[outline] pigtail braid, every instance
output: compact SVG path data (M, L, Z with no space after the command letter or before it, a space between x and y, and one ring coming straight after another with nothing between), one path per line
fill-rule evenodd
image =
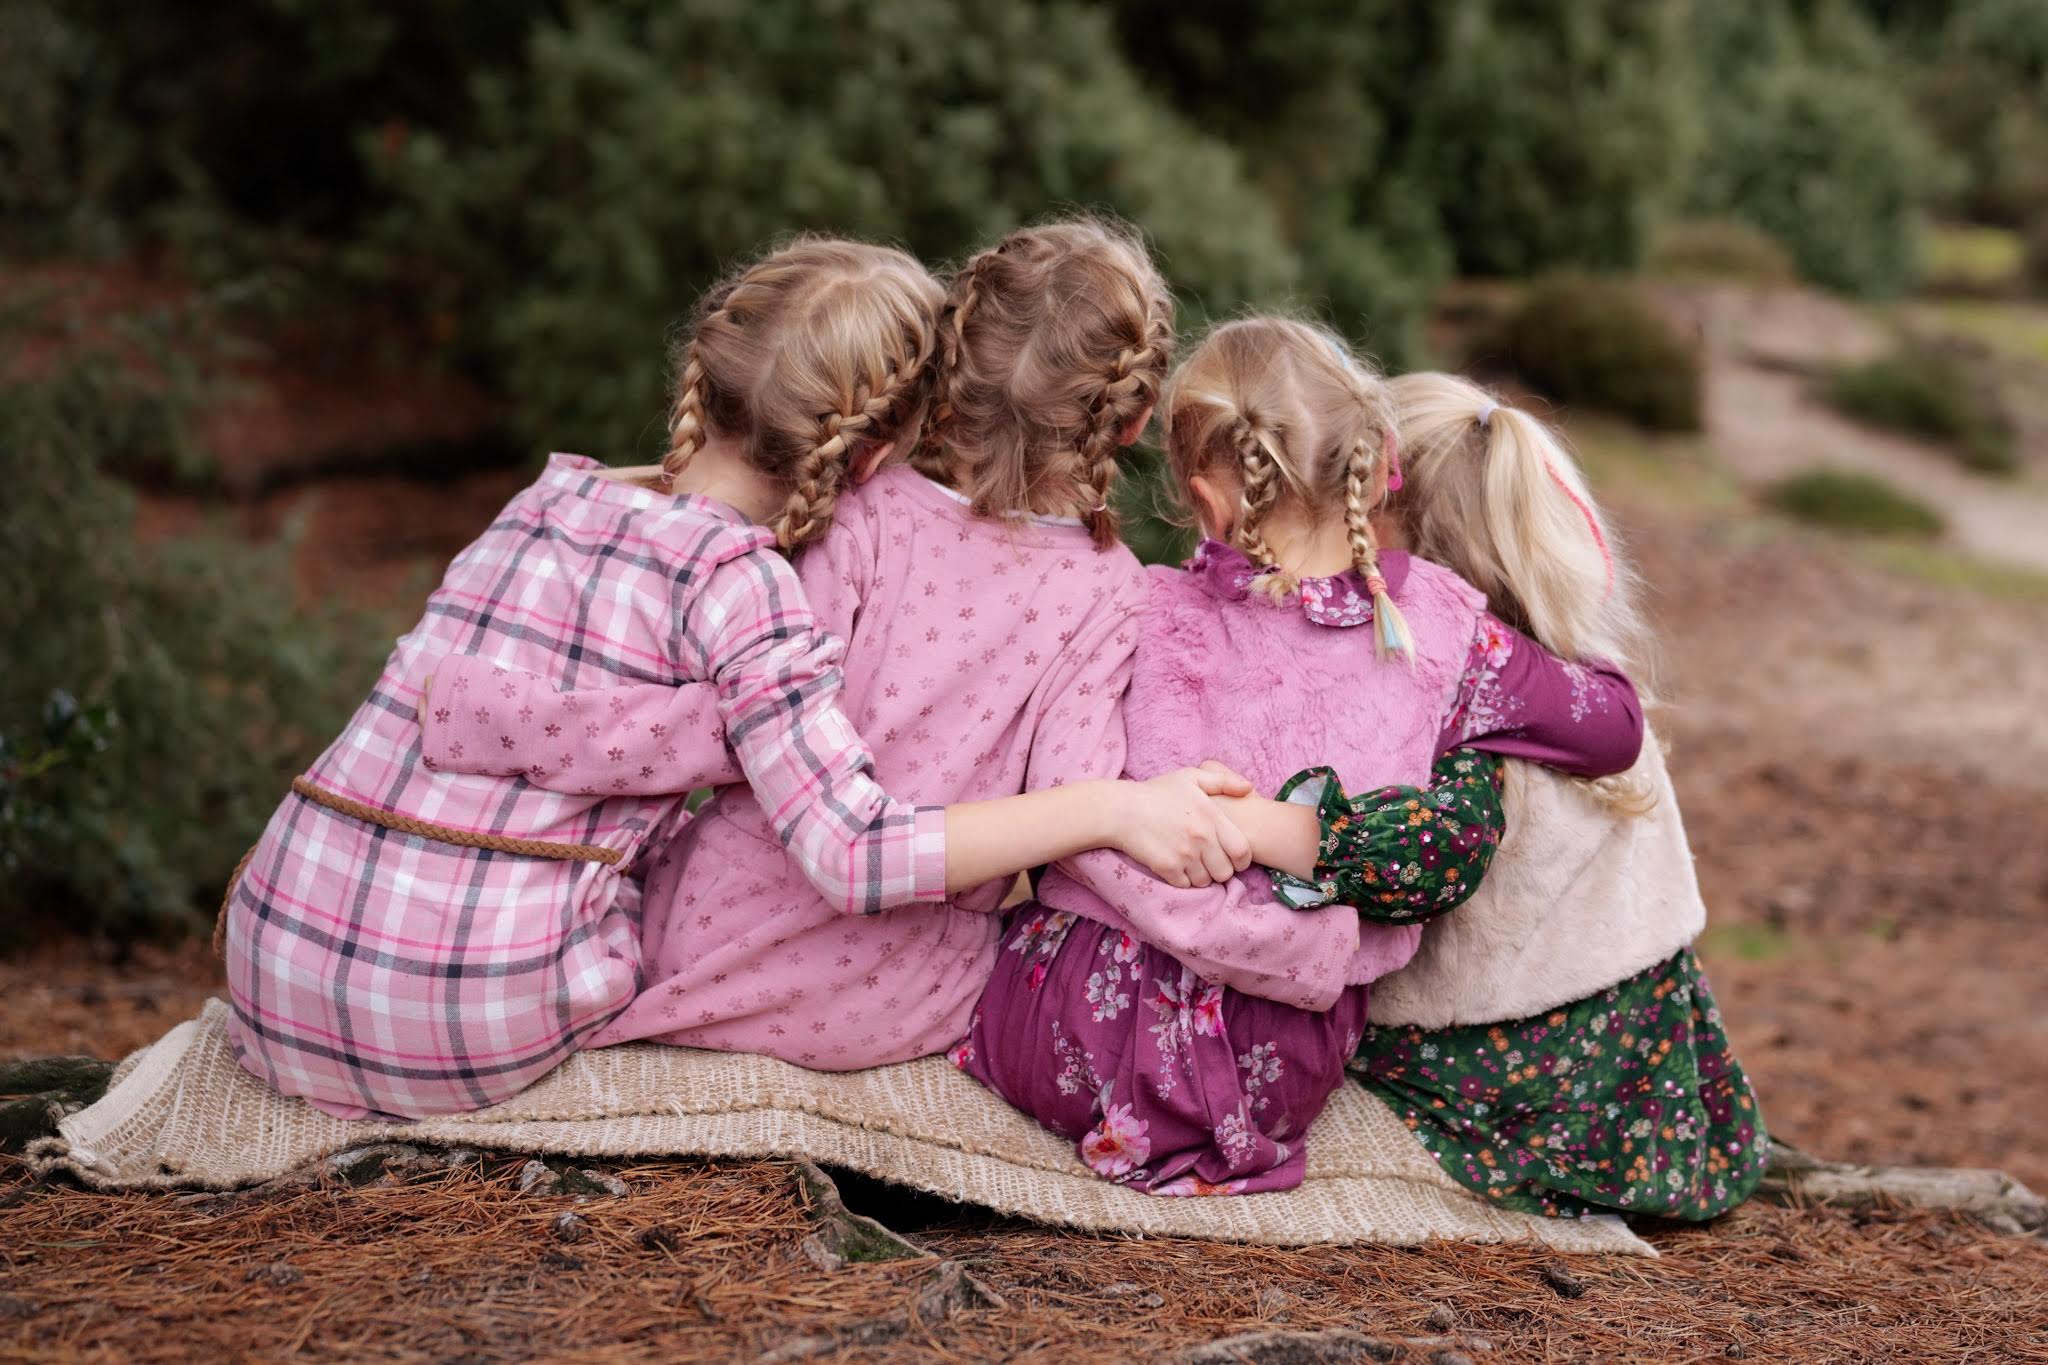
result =
M779 545L785 550L793 550L829 526L844 481L850 437L847 429L858 419L835 413L828 416L821 425L817 443L796 461L790 472L791 488L782 511L771 524Z
M920 437L908 461L917 472L937 482L951 485L951 461L944 445L944 430L955 414L954 390L962 365L967 324L980 299L982 281L996 255L996 248L980 253L958 277L943 308L937 329L932 399Z
M1413 662L1413 638L1402 613L1391 597L1378 562L1378 547L1370 523L1372 508L1369 497L1376 455L1368 439L1361 438L1353 444L1347 456L1344 491L1346 532L1355 570L1366 584L1374 606L1374 640L1376 656L1383 659L1399 654ZM1385 429L1382 449L1391 455L1396 437L1390 429Z
M1109 500L1118 472L1118 454L1124 429L1158 400L1173 347L1172 330L1164 309L1148 297L1139 345L1121 350L1102 391L1092 406L1090 426L1081 443L1077 483L1089 501L1084 517L1098 548L1106 548L1119 540L1119 519Z
M661 463L663 480L671 485L705 442L704 370L694 341L688 344L669 423L670 445Z
M1240 512L1231 541L1265 572L1257 580L1260 587L1278 600L1298 591L1299 579L1281 569L1277 556L1263 536L1263 524L1276 505L1285 479L1277 436L1244 414L1237 414L1229 427L1228 438L1236 456L1241 487Z

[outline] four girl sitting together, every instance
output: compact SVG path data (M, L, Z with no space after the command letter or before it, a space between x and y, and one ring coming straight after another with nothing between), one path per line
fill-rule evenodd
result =
M1352 1067L1455 1177L1501 1205L1564 1216L1618 1209L1704 1219L1745 1198L1762 1173L1763 1126L1688 946L1704 921L1674 797L1628 676L1643 650L1632 582L1568 453L1540 423L1448 375L1384 380L1325 329L1269 317L1223 324L1172 375L1172 299L1139 239L1115 225L1084 219L1020 230L967 262L944 289L903 252L839 240L799 240L708 293L681 354L670 453L660 468L617 470L561 455L457 558L360 711L279 808L231 892L226 921L233 1045L246 1067L278 1089L342 1116L447 1114L507 1099L579 1048L635 1040L764 1053L818 1069L853 1069L940 1053L1069 1139L1101 1176L1165 1195L1288 1189L1302 1179L1307 1129ZM1158 409L1175 491L1206 537L1186 569L1144 569L1120 542L1111 506L1119 457ZM1032 902L1001 910L1018 871L1044 868Z

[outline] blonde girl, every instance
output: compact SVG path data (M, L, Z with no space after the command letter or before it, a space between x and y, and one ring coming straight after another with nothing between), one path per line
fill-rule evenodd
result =
M1400 434L1390 386L1325 330L1284 318L1252 318L1218 327L1175 375L1166 397L1167 452L1175 486L1207 537L1185 571L1158 570L1127 702L1128 775L1163 772L1212 755L1269 789L1310 758L1322 758L1325 794L1428 780L1434 760L1463 744L1509 748L1590 777L1628 768L1641 743L1635 691L1618 669L1570 667L1486 611L1481 592L1444 567L1382 546L1372 518L1396 472ZM1399 828L1369 850L1376 863L1352 904L1299 912L1272 900L1263 873L1208 892L1176 891L1144 877L1114 853L1085 853L1046 873L1037 903L1017 914L970 1034L953 1056L966 1070L1076 1144L1081 1158L1104 1177L1162 1194L1204 1194L1289 1188L1302 1178L1305 1132L1337 1084L1366 1024L1368 983L1408 961L1427 913L1465 897L1484 863L1483 819L1456 790L1403 804ZM1306 872L1316 860L1312 818L1305 839L1258 833L1265 817L1245 819L1265 863Z
M1111 798L1076 785L1119 775L1124 754L1119 707L1146 597L1143 571L1117 540L1110 504L1118 448L1137 437L1162 387L1172 347L1172 303L1140 240L1116 224L1082 219L1019 230L957 272L937 313L930 419L912 462L887 464L880 446L858 454L831 528L802 555L797 572L822 625L843 640L844 707L870 744L876 779L919 802L961 802L1026 793L1025 803L1052 800L1080 822L1040 839L1002 802L948 812L947 876L917 871L913 895L886 915L857 916L883 903L821 895L783 848L781 807L744 787L724 788L651 860L642 919L645 989L594 1041L646 1040L765 1053L819 1069L859 1068L940 1051L961 1035L994 957L1005 871L1108 840L1139 849L1123 815L1144 808L1145 787ZM533 712L531 726L502 747L467 736L457 715L427 723L428 750L453 762L559 782L545 728L587 729L592 749L568 783L673 791L683 770L672 749L715 766L726 738L743 751L744 731L711 725L702 689L658 687L558 694L545 679L510 678L507 705ZM1230 875L1248 851L1199 795L1228 783L1206 774L1169 779L1159 800L1175 855L1144 859L1186 884ZM1009 855L977 866L983 883L962 893L958 849L971 831ZM457 661L452 676L492 685L476 661ZM690 771L690 781L730 780L729 772Z
M806 894L844 910L932 900L1075 843L1078 820L1038 806L997 823L892 799L874 783L870 758L840 710L840 642L822 632L781 549L816 541L827 532L848 467L916 430L929 396L941 289L915 261L894 249L809 239L771 254L706 295L684 354L671 453L661 470L615 474L584 458L560 455L450 567L417 626L399 641L369 699L278 810L234 887L225 925L233 1045L244 1065L279 1089L341 1116L423 1116L483 1106L516 1093L613 1020L641 984L635 861L679 814L676 796L698 782L677 736L658 731L638 772L662 771L661 784L633 783L589 747L594 718L528 706L512 681L554 689L611 682L701 683L699 729L721 729ZM435 764L421 745L420 718L462 728L449 759L533 744L521 767L486 777ZM1177 830L1206 809L1187 782L1153 788L1149 806ZM456 656L421 717L417 684L445 655Z
M1415 962L1378 984L1361 1053L1370 1086L1403 1116L1448 1173L1500 1205L1559 1216L1622 1210L1691 1219L1709 1218L1748 1197L1762 1176L1769 1146L1753 1091L1734 1056L1691 944L1706 919L1681 818L1659 747L1652 741L1627 777L1582 784L1519 762L1507 765L1505 803L1510 819L1487 881L1461 909L1428 925ZM1406 439L1406 486L1391 505L1388 532L1482 588L1492 609L1568 660L1641 666L1649 649L1633 576L1569 451L1543 422L1456 375L1413 374L1391 384ZM1331 850L1372 836L1368 819L1332 829ZM1324 873L1361 860L1340 850Z

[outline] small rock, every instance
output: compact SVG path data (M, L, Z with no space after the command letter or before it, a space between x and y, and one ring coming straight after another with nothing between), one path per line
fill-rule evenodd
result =
M682 1239L673 1229L664 1225L655 1225L642 1230L637 1240L643 1249L653 1252L674 1252L680 1247Z
M586 1269L586 1264L583 1260L558 1250L550 1249L541 1255L540 1264L545 1268L567 1272L580 1271Z
M843 1268L847 1262L845 1257L830 1249L818 1235L814 1233L803 1238L799 1245L800 1253L821 1271L832 1272Z
M247 1282L259 1282L282 1288L297 1284L303 1280L303 1273L295 1267L281 1261L258 1267L253 1267L244 1275Z
M1462 1352L1451 1350L1433 1352L1428 1358L1432 1365L1474 1365L1472 1358Z
M550 1225L550 1232L556 1240L565 1243L575 1243L585 1240L590 1234L590 1227L586 1220L574 1212L566 1211L557 1216Z
M563 1185L565 1192L586 1196L597 1195L622 1198L631 1194L631 1187L622 1179L615 1175L591 1169L580 1169L564 1174Z
M1745 1346L1739 1342L1731 1342L1725 1349L1724 1354L1730 1358L1740 1359L1747 1358L1748 1352Z
M559 1194L562 1188L561 1177L543 1162L537 1159L530 1159L521 1167L518 1178L517 1187L520 1194L545 1195Z
M1280 1315L1293 1303L1293 1296L1276 1286L1268 1286L1260 1291L1257 1300L1257 1306L1259 1313L1267 1315Z
M10 1294L0 1294L0 1319L15 1319L32 1317L40 1311L40 1306L31 1300Z
M1588 1286L1558 1262L1549 1262L1542 1268L1541 1275L1546 1284L1562 1297L1573 1299L1579 1298L1586 1293Z
M1155 1292L1148 1292L1133 1300L1137 1305L1149 1309L1155 1309L1163 1307L1165 1303L1164 1297Z
M1432 1308L1425 1320L1426 1327L1438 1332L1449 1332L1457 1325L1457 1315L1448 1305L1439 1304Z

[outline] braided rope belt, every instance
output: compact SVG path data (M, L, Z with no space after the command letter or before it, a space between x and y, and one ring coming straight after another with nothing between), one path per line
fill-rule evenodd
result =
M555 860L617 864L624 856L621 850L596 845L521 838L459 829L374 807L322 788L302 775L292 780L292 792L333 812L398 833L416 836L455 846ZM213 945L217 955L224 955L227 915L236 891L256 848L252 846L239 862L230 877L213 934Z

